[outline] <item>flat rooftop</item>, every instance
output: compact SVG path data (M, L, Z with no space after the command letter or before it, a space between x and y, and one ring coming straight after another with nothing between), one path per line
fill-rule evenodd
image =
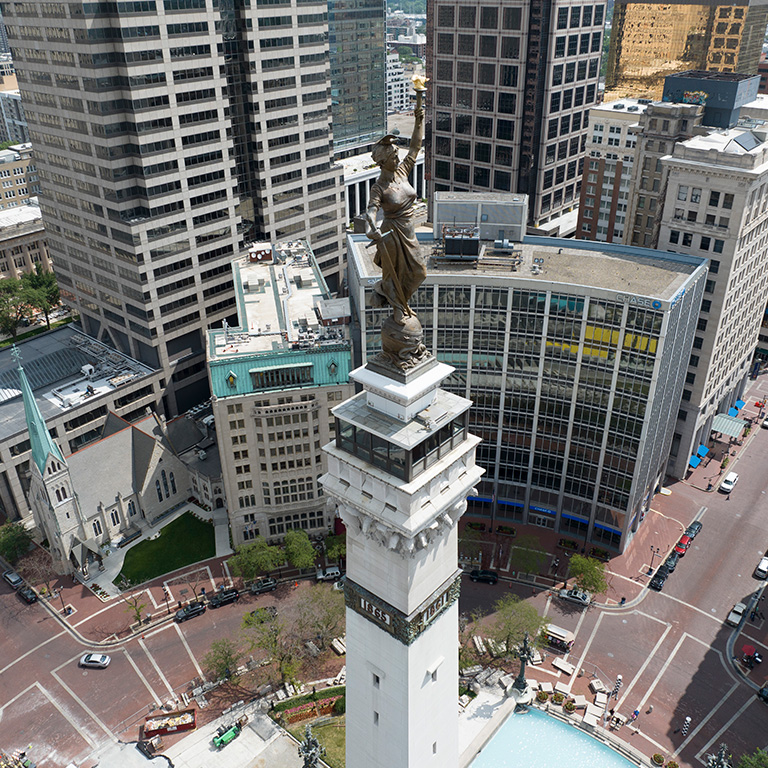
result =
M31 386L43 417L46 421L61 414L98 400L105 395L158 372L87 336L71 326L66 326L21 342L16 346L21 355L21 362ZM0 350L0 441L26 430L24 409L22 405L16 361L12 355L12 347Z
M481 242L481 257L476 261L455 261L436 258L436 240L419 236L422 256L427 264L428 274L457 276L468 282L480 277L524 281L530 284L541 283L544 290L561 284L566 291L583 286L585 293L598 289L651 297L666 301L672 300L694 272L706 263L705 259L635 247L557 238L527 237L523 243L513 243L506 253L497 251L493 242ZM358 272L363 280L380 276L380 269L373 264L374 248L365 247L369 241L363 234L350 237Z
M669 73L674 77L679 78L701 79L713 81L728 82L738 82L754 78L756 74L747 74L732 72L724 72L701 70L689 70L689 71Z
M294 241L288 243L268 244L253 244L249 251L233 262L240 327L209 331L209 359L221 359L299 349L304 350L348 342L347 326L343 323L322 325L315 306L331 298L311 250L305 241ZM338 299L333 302L334 312L341 313L340 303L348 300ZM252 257L251 253L261 253L261 258ZM348 307L344 317L351 315Z
M618 99L613 101L605 102L597 106L589 108L591 113L598 113L627 114L638 115L644 113L650 102L646 99L641 100L632 98Z

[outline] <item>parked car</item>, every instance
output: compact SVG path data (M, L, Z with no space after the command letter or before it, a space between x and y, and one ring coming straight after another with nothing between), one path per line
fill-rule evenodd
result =
M725 493L730 493L734 488L739 479L739 475L735 472L731 472L726 475L721 484L718 491Z
M209 596L209 606L213 609L223 605L229 604L235 602L240 599L240 594L238 590L234 588L229 588L227 589L219 590Z
M13 571L7 571L3 573L3 578L13 589L17 589L23 585L23 580L18 574Z
M205 604L201 602L193 602L176 612L174 619L178 624L190 618L203 614L206 610Z
M333 589L337 591L344 592L345 583L346 579L346 576L342 576L338 581L333 584Z
M81 657L79 664L80 667L89 668L98 668L103 669L110 665L111 660L110 656L101 654L90 653Z
M251 584L250 588L250 593L256 595L270 591L274 591L277 587L278 583L276 579L272 577L265 577Z
M490 570L472 570L469 575L473 582L483 582L491 584L496 584L498 581L498 576L497 572Z
M768 418L767 418L762 421L761 426L763 428L767 428L768 430Z
M702 530L703 524L699 521L695 521L683 532L692 539Z
M338 580L342 575L338 566L329 566L323 570L323 566L318 566L316 570L316 579L319 581L333 581Z
M741 621L748 607L743 603L739 602L734 607L728 615L725 623L736 628Z
M764 686L757 692L757 696L766 703L768 703L768 686Z
M562 589L559 593L559 597L564 600L577 603L586 606L590 604L592 599L590 593L579 589L574 588L572 589Z
M685 554L693 540L690 536L684 534L674 548L674 552L681 556Z
M768 557L763 557L759 562L754 572L755 579L756 578L764 580L764 579L768 578Z
M680 556L677 552L673 551L669 555L665 561L664 560L664 565L667 569L669 573L673 573L679 561Z
M658 568L649 585L652 590L661 591L670 573L666 566L663 565Z
M29 586L25 585L18 589L17 593L22 600L28 604L32 604L38 600L37 593Z

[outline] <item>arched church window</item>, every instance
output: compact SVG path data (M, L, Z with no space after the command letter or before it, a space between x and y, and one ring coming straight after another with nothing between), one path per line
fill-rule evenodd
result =
M170 477L171 491L174 496L175 495L177 491L173 472L168 473Z
M158 499L161 503L163 499L162 492L159 480L156 480L156 490L158 497Z
M161 472L162 481L165 494L165 497L168 498L169 494L169 489L167 476L164 468Z
M135 516L136 514L136 508L134 500L130 500L127 505L128 509L129 517Z

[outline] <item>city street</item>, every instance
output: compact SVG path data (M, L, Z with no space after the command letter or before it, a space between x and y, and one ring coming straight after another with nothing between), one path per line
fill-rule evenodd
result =
M566 683L574 693L587 693L588 683L597 676L610 688L619 674L624 680L617 700L609 705L625 715L640 710L638 721L615 735L648 756L657 751L695 767L724 740L735 755L768 746L768 707L754 695L768 676L768 666L746 670L734 659L748 643L768 657L768 624L763 617L765 602L759 602L755 622L747 618L737 630L723 623L735 602L755 599L767 584L753 578L753 569L768 546L768 498L764 468L768 460L768 430L754 429L728 467L741 477L730 495L704 489L720 479L719 462L703 463L688 481L671 484L669 495L656 495L649 515L627 554L608 563L609 591L607 601L584 609L556 598L540 577L534 586L512 579L507 564L509 554L494 547L491 563L503 577L496 586L464 580L460 608L465 615L480 607L488 611L504 591L513 590L533 603L552 623L574 632L577 639L567 659L577 667L571 678L553 667L551 651L544 663L530 670L530 679ZM88 756L110 741L136 741L139 724L152 707L164 703L202 677L201 661L214 639L238 636L242 615L256 605L276 605L282 614L295 592L287 585L260 597L244 596L238 603L213 610L180 625L167 621L149 626L142 634L129 634L130 613L122 600L101 603L89 590L68 580L50 607L24 605L3 581L0 587L0 744L6 751L33 745L33 757L41 768L65 767L69 762L89 768ZM659 565L689 523L698 518L704 526L660 593L647 590L649 564ZM142 594L156 620L183 599L184 579L169 579L172 603L165 606L160 579ZM77 660L88 650L100 650L113 658L108 669L80 669ZM222 562L218 558L201 565L209 577L199 585L213 591L221 580ZM548 548L554 553L558 534L531 528ZM62 603L73 610L66 620L60 617ZM568 562L563 556L557 574L562 577ZM689 733L682 732L686 717L691 717ZM762 378L756 392L768 387Z

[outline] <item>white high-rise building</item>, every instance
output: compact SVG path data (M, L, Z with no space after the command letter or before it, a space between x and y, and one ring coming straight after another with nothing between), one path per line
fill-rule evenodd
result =
M278 4L235 3L230 0L156 0L138 3L9 3L3 10L43 189L41 200L49 246L64 299L78 309L85 332L166 373L165 410L172 415L208 397L204 352L205 329L235 318L235 293L230 263L245 242L307 239L330 286L335 291L342 265L344 218L342 169L333 164L327 3L323 0L287 0Z
M397 51L387 53L387 112L390 113L407 111L412 105L410 94L411 90L410 86L410 82L406 75L402 65Z

